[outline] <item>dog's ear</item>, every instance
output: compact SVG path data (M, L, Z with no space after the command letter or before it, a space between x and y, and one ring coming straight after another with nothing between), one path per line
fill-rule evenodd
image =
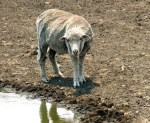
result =
M88 41L91 39L88 35L83 35L81 38L81 40Z
M66 36L65 38L64 36L59 39L60 42L64 42L66 40Z

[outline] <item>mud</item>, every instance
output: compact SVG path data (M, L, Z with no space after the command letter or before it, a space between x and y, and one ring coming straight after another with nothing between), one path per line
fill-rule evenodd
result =
M133 120L140 116L150 120L150 61L150 30L149 32L150 26L150 0L92 0L93 1L87 0L46 0L48 1L40 0L8 0L2 1L0 1L0 76L0 87L10 87L14 88L19 92L28 92L27 94L31 94L35 97L44 97L48 99L52 99L57 102L64 104L69 108L73 108L81 117L81 122L85 123L89 123L93 122L98 123L105 123L109 122L120 123L130 123L135 121ZM92 26L95 34L91 51L87 55L85 62L85 73L87 82L79 88L74 89L72 85L72 66L68 55L61 56L57 56L58 61L61 65L61 69L66 78L61 78L57 77L53 74L52 67L49 63L48 58L46 64L50 79L49 84L40 83L39 68L36 60L37 50L37 43L35 25L35 20L40 13L51 8L57 8L81 15L87 19Z

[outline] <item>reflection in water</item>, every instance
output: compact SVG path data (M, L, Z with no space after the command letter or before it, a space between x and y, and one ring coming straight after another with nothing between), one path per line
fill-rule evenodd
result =
M48 112L47 108L48 109L46 105L46 101L44 100L42 100L41 103L40 109L40 113L41 123L52 123L50 122L57 123L78 123L78 122L74 117L73 115L73 118L69 116L70 114L69 112L65 114L63 114L67 111L64 112L64 110L60 111L64 113L61 115L65 115L69 117L65 118L62 118L58 111L57 110L57 105L56 103L52 103L50 106L49 113Z
M48 120L47 112L46 101L44 100L42 100L40 108L40 113L41 123L49 123L49 118Z
M37 99L26 99L26 96L22 96L12 93L7 93L6 91L2 91L6 93L4 93L0 92L0 123L78 123L74 116L74 113L63 108L58 108L56 104L46 103L46 101L45 100L41 101ZM39 114L40 112L40 116Z
M49 115L54 123L59 123L60 121L60 119L57 113L57 108L55 103L52 103L52 105L50 109Z
M71 121L68 121L62 118L60 118L57 112L57 107L56 103L52 103L52 106L51 106L49 114L51 118L53 121L53 123L71 123ZM75 121L74 120L74 122L75 122Z

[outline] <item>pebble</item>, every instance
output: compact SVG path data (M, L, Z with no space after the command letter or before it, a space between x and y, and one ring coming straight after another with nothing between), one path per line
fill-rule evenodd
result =
M125 107L129 107L129 103L128 102L124 102L126 103L123 103L124 108Z
M135 111L135 114L139 114L139 111Z
M126 87L126 85L121 85L122 87Z
M145 100L150 101L150 96L145 96L144 99L147 99Z
M50 5L52 3L49 2L45 2L46 5Z
M31 45L31 49L38 49L38 47L34 45Z
M135 96L141 98L143 98L143 94L140 92L136 93L135 92Z

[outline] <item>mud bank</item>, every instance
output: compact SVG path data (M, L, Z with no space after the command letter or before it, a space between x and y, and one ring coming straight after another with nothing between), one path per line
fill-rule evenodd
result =
M17 92L21 93L25 93L24 92L28 95L32 95L32 98L44 98L49 101L52 100L61 104L62 105L66 105L68 109L69 108L73 109L80 117L80 122L85 123L92 123L90 122L97 123L103 123L104 121L110 123L108 122L115 123L131 123L134 116L127 113L127 107L124 111L122 105L117 105L117 106L114 104L108 99L101 98L97 95L98 96L88 96L90 95L78 96L72 95L68 90L62 87L56 86L49 84L49 85L41 83L38 84L20 83L11 82L7 80L5 81L0 81L0 88L8 87L10 88L14 88ZM74 91L77 90L79 89L74 89Z

